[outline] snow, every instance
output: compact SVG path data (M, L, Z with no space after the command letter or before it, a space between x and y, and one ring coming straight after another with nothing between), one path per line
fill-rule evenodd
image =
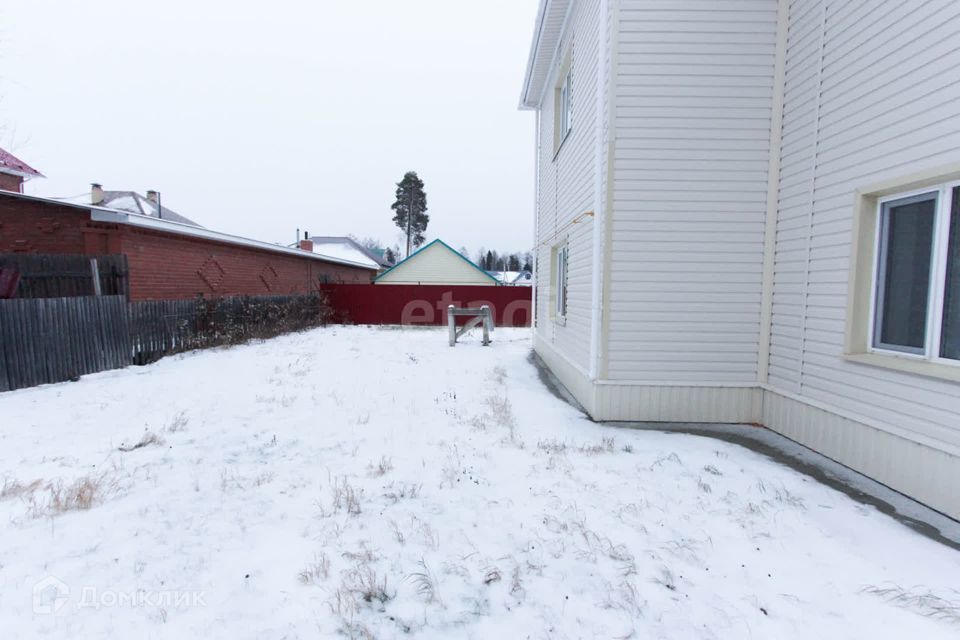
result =
M314 242L313 252L328 257L345 260L371 267L379 268L379 265L362 252L351 246L345 243L337 242Z
M960 553L916 533L876 510L752 451L721 441L691 435L632 430L594 424L546 390L529 360L529 331L498 329L489 348L470 335L451 350L442 331L331 327L245 346L170 357L152 365L87 376L76 382L0 394L0 627L4 638L256 638L369 637L478 638L957 638ZM48 484L68 486L84 478L100 482L89 509L53 509Z
M113 199L108 202L104 203L105 207L112 209L124 211L143 215L142 209L138 205L136 198L129 196L122 196Z

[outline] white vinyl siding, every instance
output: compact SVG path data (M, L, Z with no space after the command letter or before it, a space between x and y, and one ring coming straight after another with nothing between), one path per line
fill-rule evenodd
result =
M440 243L435 243L413 254L410 259L400 264L390 271L383 274L376 280L376 284L388 285L393 284L418 284L481 285L496 286L496 281L463 259L459 254Z
M589 369L590 349L592 268L593 263L592 220L582 214L593 211L596 195L596 141L597 61L601 25L599 0L574 3L557 56L558 63L568 60L572 76L571 109L576 120L561 148L556 151L554 141L560 121L555 112L558 105L553 92L560 82L566 66L557 63L546 83L548 90L540 105L537 210L537 338L554 349L583 373ZM567 246L567 307L564 322L558 322L555 313L554 285L552 281L554 249L559 246Z
M960 2L936 0L920 3L885 0L863 3L834 0L795 0L790 8L779 207L777 231L769 385L774 388L870 422L896 434L959 451L960 388L957 383L849 361L843 355L854 196L859 188L960 161L960 122L956 107L960 50L956 46L960 20ZM843 457L853 453L837 450L829 454Z
M621 0L619 9L618 60L616 71L613 230L607 379L657 383L754 383L760 323L761 281L777 15L777 0L726 0L722 2L666 2L662 0Z

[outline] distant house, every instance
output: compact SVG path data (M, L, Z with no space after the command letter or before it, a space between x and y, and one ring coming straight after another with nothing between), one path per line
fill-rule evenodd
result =
M41 173L34 169L24 162L0 147L0 190L22 193L24 182L36 177L44 177Z
M458 285L481 285L496 286L500 282L467 258L439 239L431 242L383 273L374 280L375 284L435 284Z
M356 263L375 267L379 269L387 269L393 266L382 257L384 256L365 247L352 238L344 236L312 236L307 239L312 242L313 251L319 254L349 260Z
M79 204L88 204L152 217L197 227L202 227L198 223L163 206L157 191L148 190L145 196L134 191L118 190L104 190L101 185L94 183L89 194L67 200Z
M531 271L489 271L487 272L500 283L505 285L522 286L533 286L533 276Z

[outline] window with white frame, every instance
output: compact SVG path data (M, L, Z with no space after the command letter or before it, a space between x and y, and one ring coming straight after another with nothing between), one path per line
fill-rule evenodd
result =
M565 72L563 73L561 82L557 89L556 112L556 135L555 146L557 150L566 138L572 128L573 109L572 102L572 69L568 66Z
M948 184L918 192L892 195L878 201L875 274L874 279L872 330L870 344L874 352L895 352L933 361L960 361L960 184Z
M556 249L554 261L554 276L553 280L555 299L554 315L559 318L565 318L567 313L568 271L568 246L564 245Z

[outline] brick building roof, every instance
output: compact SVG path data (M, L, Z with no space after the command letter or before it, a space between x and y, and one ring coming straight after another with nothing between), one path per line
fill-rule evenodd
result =
M41 173L4 149L0 148L0 173L8 173L22 176L26 178L37 177L45 177Z

